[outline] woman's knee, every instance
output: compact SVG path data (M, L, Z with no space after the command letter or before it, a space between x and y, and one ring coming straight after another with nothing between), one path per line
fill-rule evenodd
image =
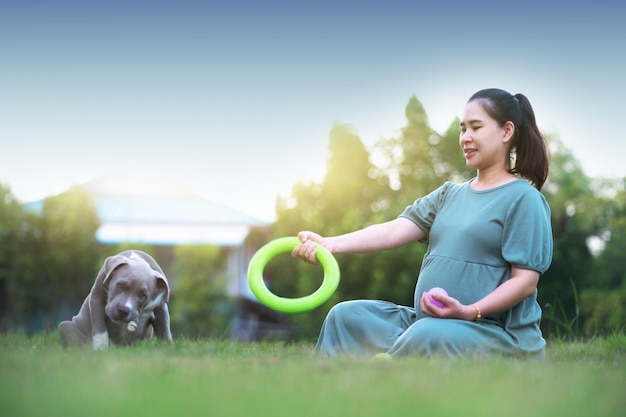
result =
M347 324L351 322L363 322L363 314L370 309L371 300L351 300L341 302L332 307L330 311L328 312L326 320L336 322L342 322Z
M479 349L476 341L463 326L458 326L454 323L440 319L430 318L425 318L420 320L410 327L397 339L392 348L390 353L398 355L415 355L434 356L441 355L450 357L463 355L467 352Z

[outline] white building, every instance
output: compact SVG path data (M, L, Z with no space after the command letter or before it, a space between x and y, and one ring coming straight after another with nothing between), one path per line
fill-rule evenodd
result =
M86 183L80 186L92 196L96 205L101 224L96 233L96 239L103 244L114 244L129 242L170 247L186 244L211 244L222 247L227 256L228 295L232 297L254 298L247 283L247 267L252 256L267 240L272 224L173 186L164 184L153 185L145 184L136 184L133 179L107 176Z
M231 331L231 337L245 341L258 339L287 337L294 331L286 323L283 316L260 304L252 293L248 284L247 271L250 260L254 254L270 237L271 223L211 201L178 187L162 183L139 183L134 177L111 175L96 179L79 186L92 197L97 209L100 225L95 236L99 243L106 245L129 243L151 246L154 250L152 254L168 276L174 288L176 279L169 268L173 260L173 247L180 245L197 244L211 244L221 247L226 257L227 296L238 301L237 312ZM27 211L39 212L44 204L42 200L26 204Z

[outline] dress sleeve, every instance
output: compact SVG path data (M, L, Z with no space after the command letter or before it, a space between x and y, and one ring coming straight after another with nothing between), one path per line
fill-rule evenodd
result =
M424 243L428 243L430 229L434 221L438 211L446 194L446 190L450 187L452 183L446 182L440 187L436 189L429 194L416 200L412 205L406 207L399 217L404 217L414 222L427 236L419 242Z
M543 195L534 188L528 193L521 193L509 209L506 214L503 232L502 255L507 262L516 267L526 269L531 269L543 273L548 269L552 261L553 249L553 240L550 217L550 209Z

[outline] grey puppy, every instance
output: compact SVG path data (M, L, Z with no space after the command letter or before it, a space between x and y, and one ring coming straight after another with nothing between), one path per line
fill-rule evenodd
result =
M146 253L138 250L128 250L107 258L100 270L89 294L83 303L78 314L69 321L63 321L58 325L62 344L65 347L91 343L94 350L108 349L110 339L114 344L126 345L131 344L141 339L149 338L154 334L160 339L172 342L168 305L170 290L168 280L160 267L152 257Z

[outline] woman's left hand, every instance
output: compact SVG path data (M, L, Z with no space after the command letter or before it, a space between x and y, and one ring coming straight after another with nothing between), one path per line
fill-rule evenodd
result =
M420 299L420 308L427 316L438 318L450 318L474 321L475 310L470 306L463 305L456 299L447 295L437 294L432 294L431 297L444 305L441 307L437 306L431 302L426 292L424 292Z

